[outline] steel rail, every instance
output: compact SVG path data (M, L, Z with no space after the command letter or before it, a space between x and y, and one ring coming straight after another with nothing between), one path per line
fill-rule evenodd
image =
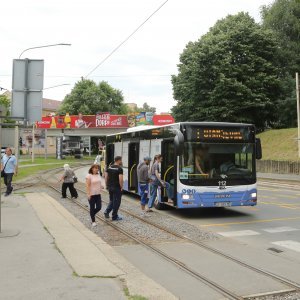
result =
M300 285L290 280L265 270L256 267L234 257L219 250L205 244L183 235L156 224L129 211L123 208L120 208L120 212L121 211L133 217L138 219L143 222L155 227L160 230L168 233L176 237L194 244L199 246L213 253L223 257L236 263L246 268L270 278L288 286L293 289L285 292L295 292L300 290ZM250 299L249 296L242 297L235 294L220 286L216 283L206 278L197 272L189 268L182 263L168 255L163 252L157 248L139 239L132 235L113 223L107 221L103 217L95 216L99 219L108 224L125 235L148 248L157 253L161 256L174 263L179 267L185 271L218 291L227 296L231 295L232 299ZM88 212L88 209L83 204L76 200L71 199L74 202ZM43 182L48 186L60 193L60 190L56 188L49 184L49 182ZM85 193L81 188L77 188L80 192ZM103 202L108 203L107 201L103 200ZM50 170L53 171L54 169Z
M290 280L270 272L254 266L247 263L234 257L206 244L185 236L166 228L155 223L149 220L139 216L121 207L119 210L129 215L142 221L143 222L155 227L156 228L168 233L176 237L186 241L194 244L208 251L223 257L240 265L255 272L263 275L286 285L293 289L293 291L300 291L300 285ZM84 191L79 188L76 189L84 193ZM107 201L103 200L103 202L108 203Z
M138 238L137 237L121 228L113 222L109 222L103 217L96 215L96 218L109 225L115 229L133 240L139 244L154 252L175 265L190 275L199 280L205 284L229 299L236 300L242 300L244 297L239 296L223 287L188 267L183 263L179 261L152 245ZM75 199L71 199L68 197L66 197L76 204L89 213L89 209L83 204L79 201ZM59 193L62 193L59 189L52 185L48 182L44 182L44 184ZM83 190L77 189L81 192Z

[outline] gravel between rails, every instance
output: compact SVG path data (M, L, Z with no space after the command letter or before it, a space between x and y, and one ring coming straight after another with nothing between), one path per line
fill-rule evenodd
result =
M288 293L284 295L263 296L261 297L247 298L250 300L250 299L253 300L299 300L300 298L300 292L295 292L291 293Z
M40 186L38 192L46 192L60 203L87 227L98 235L109 244L113 246L118 246L126 244L135 244L137 243L110 226L105 222L98 221L99 225L91 229L91 222L89 214L69 199L61 199L58 193L46 186ZM169 216L164 215L154 210L151 214L149 218L151 222L156 223L165 228L183 235L195 240L202 242L206 240L215 240L220 238L218 235L206 230L201 229ZM117 223L121 228L134 234L149 243L178 242L179 239L152 226L144 223L140 220L122 212L121 213L125 219ZM122 200L121 207L139 216L141 212L138 199L135 199L129 195L123 195ZM248 298L250 300L300 300L300 292L292 292L287 294L263 296ZM89 205L85 193L79 190L85 190L85 185L77 182L76 187L78 191L80 202L87 206ZM57 183L58 174L56 170L51 173L47 180L51 184L55 185L60 189L61 185ZM29 187L24 189L20 189L20 192L35 192L38 188L36 187ZM108 202L108 193L102 192L102 199ZM99 215L105 210L106 204L102 202L102 209Z
M173 235L144 222L133 216L132 216L121 210L124 209L138 216L142 215L139 202L126 193L122 198L122 201L119 213L124 219L118 223L121 228L134 234L138 237L150 243L173 242L177 242L181 240ZM195 226L158 212L154 208L154 212L150 213L148 219L155 224L159 224L160 226L169 230L198 241L215 240L220 238L218 235L207 230L200 229ZM75 185L77 189L79 196L78 200L84 205L88 205L88 201L85 192L85 184L80 182ZM99 215L103 212L107 205L104 201L108 202L108 194L105 190L102 194L102 209ZM61 185L57 183L58 175L54 173L47 181L58 187L60 190ZM57 198L57 196L53 198Z
M89 229L100 237L111 246L116 246L136 244L136 242L119 232L105 222L100 222L102 221L97 220L97 227L91 227L91 219L89 213L80 207L69 199L61 199L58 193L52 189L48 187L41 187L39 192L44 192L46 193L55 199L75 217L85 225ZM87 205L87 200L82 202Z
M124 209L140 217L141 212L140 207L138 202L131 199L128 200L128 195L122 197L121 207L119 213L124 219L119 224L124 230L128 230L149 243L171 242L181 240L172 235L140 220L134 217L121 210ZM162 227L199 241L218 239L219 236L211 232L203 230L174 218L161 214L154 210L147 219L153 223L158 224ZM81 199L81 203L85 204L88 202L85 195L82 191L85 187L81 184L78 184L77 189L80 195L84 196L79 198ZM108 194L104 191L101 196L104 201L108 202ZM106 208L107 204L103 203L103 207Z

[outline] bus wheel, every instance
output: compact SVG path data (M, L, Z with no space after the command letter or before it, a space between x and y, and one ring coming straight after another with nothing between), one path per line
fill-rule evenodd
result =
M166 208L164 207L166 207L164 203L159 202L157 198L154 203L154 207L158 210L162 210Z

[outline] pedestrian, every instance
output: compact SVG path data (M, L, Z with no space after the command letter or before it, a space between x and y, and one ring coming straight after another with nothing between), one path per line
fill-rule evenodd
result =
M155 200L157 196L157 190L159 186L162 187L166 188L167 193L168 197L168 201L172 202L173 194L172 196L173 192L171 185L167 182L163 181L161 178L159 165L160 165L163 159L162 155L158 154L157 156L156 154L156 160L153 164L151 168L150 175L150 197L148 203L148 212L152 212L152 208Z
M102 191L101 178L99 175L99 165L95 164L93 164L90 168L86 177L86 185L87 195L90 207L90 214L92 222L92 226L94 227L97 225L95 219L95 215L101 210L102 204L101 193Z
M148 216L145 210L145 205L147 204L149 187L149 183L150 179L149 174L149 166L151 159L149 156L145 156L147 157L144 157L144 161L139 164L137 168L137 175L138 179L139 191L141 199L140 200L142 212L142 216Z
M109 218L109 215L112 210L112 221L117 221L122 220L122 217L118 216L118 210L120 206L121 202L122 193L123 187L123 170L121 166L122 166L122 157L120 156L116 156L114 160L114 164L108 167L105 173L105 178L106 186L109 192L109 199L110 201L104 213L105 217L105 218Z
M7 147L5 153L2 158L1 161L1 174L3 174L4 180L5 186L6 184L6 189L5 196L6 196L10 195L13 189L12 184L12 180L14 175L18 176L17 175L18 172L17 161L16 157L12 154L12 149L9 147Z
M63 181L62 186L62 198L66 198L67 197L66 192L68 187L72 198L72 199L76 199L78 196L77 190L75 189L74 184L74 179L75 175L74 171L70 168L69 164L64 164L64 172L61 178L60 177L60 181Z

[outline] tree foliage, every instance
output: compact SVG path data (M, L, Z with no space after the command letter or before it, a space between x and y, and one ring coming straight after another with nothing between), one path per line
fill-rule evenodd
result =
M155 107L151 107L147 102L145 102L142 107L138 107L134 109L128 110L132 113L139 112L149 112L156 113L156 109Z
M172 111L177 121L212 121L245 122L254 123L261 128L274 121L277 97L281 92L279 77L279 70L276 66L276 50L278 46L275 38L270 31L263 28L258 24L246 13L240 13L233 16L228 16L224 19L220 20L210 29L208 33L195 42L189 42L180 57L180 63L178 67L178 75L172 77L173 90L177 105L173 107Z
M295 72L299 72L300 66L300 5L300 0L277 0L268 6L263 6L261 12L264 27L273 30L280 44L280 50L281 66L284 70L288 71L291 76L295 76Z
M280 46L278 50L278 63L280 67L280 78L284 93L281 98L278 105L277 127L291 127L296 126L297 115L296 114L295 74L296 72L300 72L300 0L277 0L268 6L263 6L261 12L264 28L272 30L275 35Z
M9 114L10 103L10 99L4 94L0 95L0 106L4 108L0 110L3 111L7 112L6 113L6 116L10 115Z
M127 114L127 108L124 103L124 99L121 91L113 88L107 82L103 81L98 84L91 80L82 79L76 83L70 94L66 96L59 109L59 113L64 113L77 114L80 112L84 114L95 114L99 112L109 112L112 114Z

